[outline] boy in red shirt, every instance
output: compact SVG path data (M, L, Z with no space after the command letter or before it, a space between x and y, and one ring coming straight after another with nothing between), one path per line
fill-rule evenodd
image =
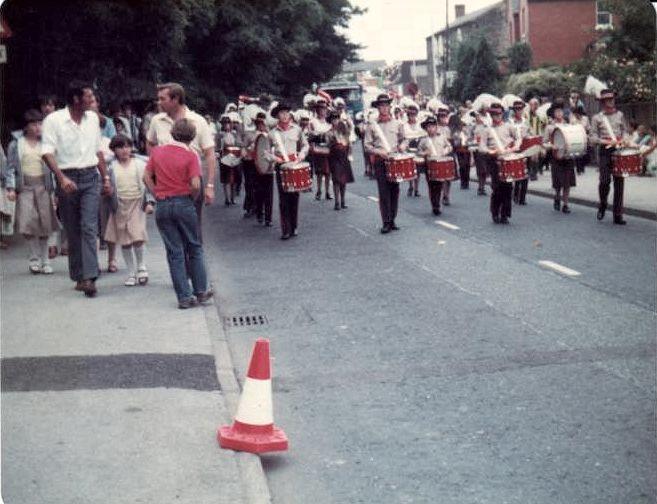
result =
M156 195L157 204L155 216L158 229L165 245L170 273L180 309L185 309L206 301L212 297L213 292L209 290L202 246L198 228L198 219L193 201L200 192L201 167L198 156L189 146L196 133L193 123L186 119L179 119L174 125L171 132L173 139L171 143L153 148L144 175L144 182L151 192ZM190 287L185 261L186 256L189 262Z

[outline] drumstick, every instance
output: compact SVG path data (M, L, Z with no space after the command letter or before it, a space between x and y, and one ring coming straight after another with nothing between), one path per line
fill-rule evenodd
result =
M372 121L372 126L373 128L380 140L386 153L390 153L391 149L390 145L378 124L375 120L373 123Z

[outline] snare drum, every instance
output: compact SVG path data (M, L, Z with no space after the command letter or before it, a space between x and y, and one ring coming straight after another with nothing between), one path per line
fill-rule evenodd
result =
M301 192L306 191L312 188L312 181L310 165L308 162L289 162L280 165L280 173L282 189L286 192Z
M583 126L579 124L561 124L556 126L553 135L553 153L556 159L563 159L581 157L585 155L587 151L588 140L586 132Z
M241 148L237 146L227 146L225 147L224 148L224 155L232 155L236 157L240 157L241 155Z
M412 180L417 177L417 173L413 154L396 153L391 155L385 162L386 168L386 172L388 181L398 183L404 181Z
M450 181L456 179L456 163L452 157L427 157L427 178L431 181Z
M613 175L617 177L626 177L630 175L636 175L641 173L642 169L642 159L638 149L626 148L612 153L612 157Z
M508 154L498 159L499 177L500 181L507 182L511 182L521 180L527 178L527 158L521 154Z

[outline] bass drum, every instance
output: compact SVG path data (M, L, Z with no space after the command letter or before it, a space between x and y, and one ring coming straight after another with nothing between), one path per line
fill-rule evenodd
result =
M257 172L262 175L267 174L272 174L274 170L273 162L267 158L267 155L271 153L271 144L268 137L265 133L262 133L257 136L255 143L255 163Z
M588 141L586 132L583 126L579 124L569 125L565 124L556 126L553 135L552 142L554 147L553 153L556 159L566 159L585 156L587 149Z

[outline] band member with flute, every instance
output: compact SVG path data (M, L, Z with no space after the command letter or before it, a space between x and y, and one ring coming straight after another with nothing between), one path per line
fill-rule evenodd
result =
M377 182L379 198L379 206L383 224L381 230L381 234L386 234L393 230L399 229L395 222L398 208L399 192L399 183L387 180L386 161L393 152L403 152L406 147L402 123L391 116L391 105L392 99L386 94L380 94L370 105L378 109L378 118L370 122L365 133L364 145L366 153L374 155L374 171Z
M449 155L452 151L452 147L447 136L443 133L439 133L437 118L430 116L422 122L422 127L427 131L427 135L420 140L418 147L418 155L425 157L425 163L429 163L430 158L443 158ZM440 215L441 194L445 182L441 180L431 180L427 170L427 182L432 210L434 215Z
M479 147L480 152L484 155L491 179L492 191L490 209L494 223L508 224L511 216L513 187L511 182L507 182L500 179L499 174L498 158L503 155L514 151L517 134L515 130L510 124L503 122L503 113L504 109L501 103L494 102L490 106L488 111L492 119L492 125L483 130Z
M615 91L608 89L600 91L599 99L602 105L602 110L591 119L590 144L598 146L599 164L599 207L597 215L597 220L602 220L605 215L612 177L614 186L613 205L613 223L625 226L626 222L623 218L623 204L624 178L619 176L613 176L612 154L619 148L629 144L628 130L623 113L615 108Z
M282 241L297 236L299 192L286 192L282 185L280 170L282 164L289 162L302 162L306 157L309 150L308 141L300 128L292 122L291 108L284 103L280 103L271 110L271 116L278 121L275 127L270 131L269 136L273 149L274 162L276 166L276 180L278 189L281 224Z

